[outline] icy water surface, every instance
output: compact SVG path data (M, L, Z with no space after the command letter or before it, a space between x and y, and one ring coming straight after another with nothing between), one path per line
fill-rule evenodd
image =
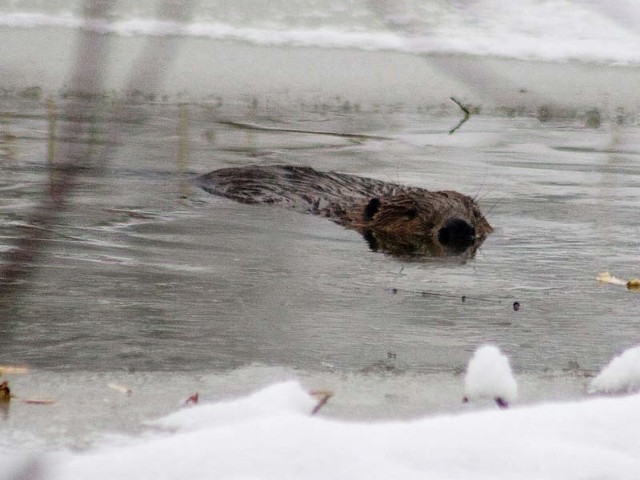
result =
M15 393L55 397L59 403L45 413L17 403L5 420L18 432L30 428L47 438L79 444L102 429L131 429L143 418L165 412L198 389L211 399L239 393L281 378L298 377L311 388L319 385L340 390L332 413L351 418L403 417L450 408L460 397L461 373L475 347L490 341L507 353L524 383L522 401L582 396L586 379L616 354L638 342L637 294L594 281L598 272L607 270L624 279L637 276L640 131L634 121L607 121L598 129L586 128L584 117L543 123L533 116L476 115L452 136L447 133L460 120L455 107L422 111L386 107L374 112L327 105L262 105L249 101L237 104L145 104L136 123L116 126L118 147L107 166L86 174L72 199L73 208L56 225L39 273L31 278L17 308L0 322L0 364L27 364L35 373L11 377ZM196 175L219 168L255 163L304 165L435 189L454 189L478 198L494 230L475 259L467 263L439 261L407 262L369 251L363 238L326 220L264 206L243 205L199 191L192 182ZM29 211L42 199L49 180L46 157L48 124L44 102L23 100L4 102L0 149L0 246L7 250L22 230ZM113 382L134 386L132 400L107 386ZM188 167L179 167L176 158L188 143ZM88 421L73 424L71 411ZM256 125L266 129L241 128L237 123ZM54 417L52 432L42 427Z

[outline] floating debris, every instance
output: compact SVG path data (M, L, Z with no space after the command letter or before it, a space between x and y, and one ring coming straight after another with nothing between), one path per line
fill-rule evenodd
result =
M23 399L22 402L26 404L35 405L52 405L58 402L54 399L48 398L29 398L27 399Z
M624 281L618 278L613 276L608 272L600 272L596 278L598 282L604 283L608 283L616 285L626 285L627 282Z
M626 284L627 289L632 291L636 291L640 290L640 279L636 278L629 280Z
M596 278L598 282L625 286L628 290L633 291L640 291L640 278L635 278L628 280L630 281L625 281L613 276L608 272L600 272Z

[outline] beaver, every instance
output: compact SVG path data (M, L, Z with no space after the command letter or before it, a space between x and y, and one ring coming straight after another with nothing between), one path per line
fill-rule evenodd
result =
M324 172L302 166L274 165L270 166L252 166L219 169L198 177L198 185L207 192L249 204L272 204L291 210L325 217L344 227L358 231L368 243L371 249L400 257L430 257L463 256L470 259L493 229L481 212L477 203L470 197L454 191L433 191L335 172Z

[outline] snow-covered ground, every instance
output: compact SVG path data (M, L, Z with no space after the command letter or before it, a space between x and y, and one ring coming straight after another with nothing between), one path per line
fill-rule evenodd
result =
M590 384L589 391L592 393L615 393L619 392L624 393L636 391L640 388L640 347L636 347L625 350L621 355L615 357Z
M225 403L196 406L182 410L157 422L158 431L140 438L123 440L82 453L71 452L51 454L31 465L32 459L7 451L0 453L5 478L23 478L16 471L34 467L44 479L223 479L281 479L285 478L326 479L380 478L481 479L637 479L640 472L640 439L636 427L640 419L640 397L600 398L566 404L550 404L506 410L492 410L391 423L354 423L328 420L309 414L315 402L296 382L287 382L271 386L248 397Z
M393 422L357 422L331 419L311 413L318 401L295 380L274 384L245 397L218 403L202 403L181 409L150 424L148 432L141 436L110 438L84 452L63 451L40 454L0 450L0 479L88 479L279 479L425 479L637 479L640 474L640 437L636 432L640 419L640 396L601 397L571 402L531 405L501 410L491 403L485 409ZM516 387L506 358L496 347L484 346L477 351L469 364L466 387L492 397L491 385L505 388L513 401Z

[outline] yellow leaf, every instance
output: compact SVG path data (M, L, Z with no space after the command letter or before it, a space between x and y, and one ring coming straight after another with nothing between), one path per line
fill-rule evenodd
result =
M633 291L640 291L640 279L636 278L629 280L626 284L627 289Z

